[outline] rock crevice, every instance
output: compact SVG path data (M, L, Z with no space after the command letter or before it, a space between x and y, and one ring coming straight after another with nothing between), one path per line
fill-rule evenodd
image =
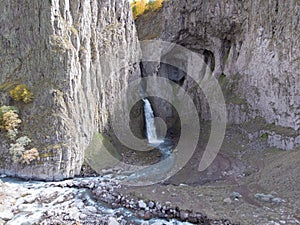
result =
M299 32L300 28L299 19L299 2L294 0L289 2L271 1L240 1L236 0L218 1L204 1L193 0L189 1L166 1L163 8L159 11L141 16L136 21L139 37L143 40L154 38L179 44L193 51L205 56L206 61L210 66L215 76L223 87L225 98L227 103L228 117L229 122L241 124L258 117L264 118L268 123L290 128L299 133L300 125L300 92L300 82L299 57L300 41ZM209 118L209 107L205 105L205 99L200 102L201 114L204 119ZM154 19L158 29L153 33L153 27ZM188 78L183 85L188 86ZM198 93L196 97L202 96Z
M138 63L139 59L139 46L129 4L126 0L75 1L63 0L39 1L26 1L14 0L0 2L0 59L0 79L1 105L15 104L20 110L20 116L23 121L20 134L28 136L32 140L31 144L39 150L41 160L30 165L20 165L12 163L8 151L10 143L2 131L0 137L0 147L1 151L0 172L15 176L48 180L58 180L78 175L84 158L84 151L96 132L110 131L110 117L113 113L114 103L120 96L120 90L127 87L128 83L140 76ZM25 84L34 92L34 101L29 104L24 104L10 100L7 94L10 88L20 83Z

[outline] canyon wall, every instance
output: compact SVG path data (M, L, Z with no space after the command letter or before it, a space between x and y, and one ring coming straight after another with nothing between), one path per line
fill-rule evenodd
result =
M292 149L300 145L300 50L300 21L300 4L298 0L286 1L266 1L262 0L256 1L240 1L236 0L216 1L193 0L189 1L165 1L162 9L139 17L136 22L140 40L155 39L160 39L180 44L193 51L203 55L213 71L213 75L218 79L223 90L227 105L229 123L242 124L259 119L265 120L269 124L267 129L261 128L261 133L267 133L269 145L285 149ZM196 103L204 119L209 119L209 108L203 100L201 104ZM189 86L187 78L183 86ZM197 98L202 95L198 92ZM254 134L248 134L253 138Z
M27 178L50 180L58 180L74 176L79 174L84 158L84 151L89 144L94 134L98 132L110 132L110 117L113 113L113 106L117 99L121 98L120 93L130 82L140 76L139 62L139 46L128 0L53 0L47 1L12 0L0 2L0 7L0 106L9 105L18 107L20 118L22 122L18 128L18 137L26 136L32 140L28 147L37 148L41 160L34 160L28 165L24 163L13 163L9 150L13 141L8 139L4 128L0 133L0 173ZM9 91L20 84L24 84L35 94L32 102L27 103L15 101L9 96Z

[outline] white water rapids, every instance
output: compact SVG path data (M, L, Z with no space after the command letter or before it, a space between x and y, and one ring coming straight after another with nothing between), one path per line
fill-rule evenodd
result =
M114 179L109 175L99 177L83 178L78 178L57 182L48 182L28 181L12 178L6 178L0 174L0 225L5 221L2 218L6 219L4 224L11 225L18 225L23 224L30 225L39 224L43 225L56 224L88 224L97 225L101 224L118 225L128 224L159 225L191 225L191 223L178 221L174 219L168 221L164 219L155 218L148 220L144 220L137 217L134 212L122 207L113 208L108 204L99 200L94 199L91 193L93 189L100 193L105 192L105 195L109 196L114 193L106 190L112 190L118 186L118 179Z

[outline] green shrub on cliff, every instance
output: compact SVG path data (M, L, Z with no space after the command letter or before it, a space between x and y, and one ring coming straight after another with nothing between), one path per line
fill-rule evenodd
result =
M31 150L26 150L25 147L32 141L26 136L22 136L15 141L15 143L10 144L10 149L9 149L12 159L14 163L23 163L28 165L29 164L34 160L38 160L40 159L38 150L35 148L29 149Z
M19 113L19 111L17 107L13 106L4 106L6 105L0 107L0 118L3 118L3 116L6 112L11 111L16 112L14 113Z
M12 143L10 145L9 152L11 156L12 162L17 163L30 164L32 161L40 159L39 155L39 151L35 148L27 149L24 147L28 146L31 141L27 136L22 136L18 138L17 137L19 133L19 127L22 122L20 118L19 117L19 111L16 107L12 106L3 106L1 107L0 108L0 129L6 131L6 134Z
M38 160L40 159L38 150L35 148L29 149L31 150L26 150L25 148L31 141L27 136L23 136L19 138L18 138L15 143L11 144L10 145L10 149L9 149L12 159L14 163L20 163L20 162L28 165L29 164L34 160Z

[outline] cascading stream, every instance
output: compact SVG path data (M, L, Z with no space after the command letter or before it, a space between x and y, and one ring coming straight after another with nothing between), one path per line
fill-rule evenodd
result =
M171 225L191 225L191 223L183 222L173 219L168 221L162 218L153 218L149 220L142 219L136 215L134 210L130 210L122 206L113 207L107 202L112 200L111 196L118 195L112 191L118 186L118 180L108 175L101 177L79 178L57 182L26 181L15 178L4 177L0 175L0 187L6 190L8 196L13 195L17 198L12 203L17 210L13 214L6 224L8 225L23 224L62 224L62 222L69 224L75 224L74 220L82 221L85 224L107 224L105 221L110 221L113 217L115 221L119 220L123 221L119 223L108 222L108 224L146 224ZM99 193L105 201L95 198L93 191ZM26 195L16 195L16 190Z
M153 110L150 103L148 99L143 99L144 103L144 110L146 125L146 131L147 137L149 144L157 144L162 142L162 140L159 140L157 136L157 133L155 123Z
M134 172L126 178L127 181L136 183L135 185L138 183L144 185L147 183L148 185L152 183L153 184L161 181L165 179L165 175L169 172L174 164L174 157L172 154L173 145L171 141L166 138L159 138L157 134L154 113L149 100L145 98L143 99L144 105L144 110L146 130L147 139L150 146L155 148L159 150L161 154L161 160L153 165L147 166Z

